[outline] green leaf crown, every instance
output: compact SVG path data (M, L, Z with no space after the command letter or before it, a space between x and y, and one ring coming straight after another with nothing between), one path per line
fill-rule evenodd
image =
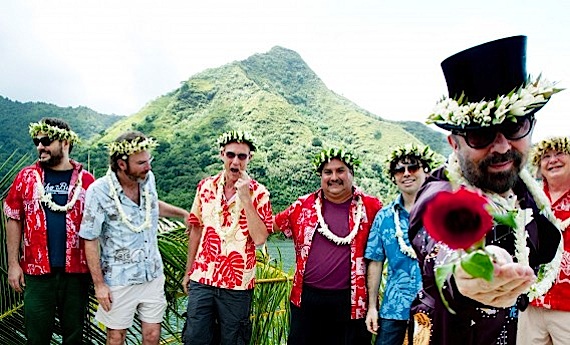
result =
M68 141L71 145L76 144L80 142L78 135L74 131L53 126L44 122L39 122L35 123L29 123L29 135L33 138L39 133L43 133L47 135L50 139L55 140L64 140Z
M333 159L338 159L342 161L352 170L356 167L360 165L361 161L352 153L346 150L339 148L330 148L328 149L324 149L318 154L313 158L312 163L316 172L320 173L324 164L329 162Z
M112 142L109 144L107 146L110 156L117 155L129 156L137 152L154 148L159 145L154 138L150 137L146 138L142 137L137 137L132 140L125 140L118 142Z
M511 121L516 122L516 117L524 116L541 107L549 100L552 95L563 90L555 87L556 83L550 82L539 75L535 81L530 81L520 87L515 89L508 94L499 96L496 99L488 101L482 100L479 102L469 102L464 93L457 99L447 97L443 97L436 105L432 114L428 116L426 123L431 124L446 124L456 126L463 128L470 126L477 126L486 127L503 123L505 121Z
M218 144L220 148L223 147L232 142L245 143L250 147L251 151L255 151L257 144L256 140L249 132L245 131L236 130L232 130L224 133L219 136L217 140L217 144Z
M396 147L390 154L386 162L388 166L388 170L391 171L392 166L396 166L397 162L402 160L406 158L414 158L420 162L431 171L441 164L443 161L442 157L441 157L428 146L424 146L413 144L408 144Z
M555 137L551 138L545 139L535 145L532 150L530 155L532 166L539 167L543 155L547 152L551 150L565 153L570 154L570 139L567 137Z

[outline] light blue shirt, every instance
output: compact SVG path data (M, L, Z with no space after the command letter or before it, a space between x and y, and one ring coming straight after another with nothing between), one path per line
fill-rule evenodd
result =
M154 175L150 170L145 180L139 184L140 192L140 206L126 196L114 172L96 180L86 191L85 206L79 236L88 240L99 239L101 250L101 266L106 284L110 286L125 286L145 283L163 275L163 264L159 250L157 237L159 209ZM148 188L150 201L150 226L143 229L139 232L135 232L122 221L118 208L110 192L109 178L117 193L123 211L133 228L137 229L145 222L146 212L146 202L145 189Z
M400 194L396 200L378 212L371 228L364 257L373 261L388 262L387 275L387 281L379 314L379 318L398 320L409 320L410 307L417 293L422 288L421 274L418 261L401 252L396 235L394 217L396 208L398 210L401 229L403 233L403 238L406 244L411 247L408 238L409 214L404 208L402 196Z

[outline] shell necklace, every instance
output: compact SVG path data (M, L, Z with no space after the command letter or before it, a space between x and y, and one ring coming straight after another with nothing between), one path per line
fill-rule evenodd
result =
M151 226L151 207L152 201L150 197L150 193L148 183L144 186L143 191L145 202L145 220L140 226L136 227L130 222L127 216L124 211L121 203L111 175L112 173L110 169L107 173L110 195L113 199L119 213L122 222L133 232L138 233L143 231Z
M404 254L413 259L417 258L416 254L412 247L407 245L403 237L403 232L401 228L401 223L399 217L399 212L395 204L394 207L394 220L397 240L399 245L400 251Z
M217 188L214 209L214 215L213 219L216 233L224 240L231 237L235 235L239 227L239 222L241 214L241 206L239 197L236 194L235 204L231 212L231 217L232 221L230 226L224 229L222 226L224 217L222 203L222 198L224 191L225 181L225 177L226 171L223 169Z
M357 196L357 207L356 212L354 215L354 225L351 231L347 236L342 238L338 236L331 232L322 215L322 206L320 198L317 197L315 201L315 208L318 220L320 226L316 230L329 240L338 245L345 245L350 244L355 237L358 231L362 217L363 205L361 198Z
M527 234L525 228L526 223L531 220L532 214L532 210L528 209L525 210L515 209L513 203L498 195L493 193L483 193L494 202L494 206L508 209L512 208L517 211L515 220L516 224L515 233L515 257L519 263L528 263L529 250L526 244L526 240ZM531 301L545 294L550 288L558 275L564 249L564 242L562 239L554 258L550 263L544 264L540 267L537 280L530 288L528 295ZM519 176L527 188L534 199L541 213L545 217L561 231L564 231L558 218L553 214L549 200L543 190L526 169L521 169ZM464 178L456 155L452 152L449 157L446 169L448 173L447 177L454 187L461 185L472 187L470 183Z
M40 201L46 205L50 210L57 212L65 212L71 209L75 204L79 197L82 187L82 176L83 172L80 172L75 184L74 193L71 199L67 204L63 205L59 205L52 200L52 194L48 193L46 195L45 189L42 183L40 175L36 169L35 171L36 183L36 187L37 195Z

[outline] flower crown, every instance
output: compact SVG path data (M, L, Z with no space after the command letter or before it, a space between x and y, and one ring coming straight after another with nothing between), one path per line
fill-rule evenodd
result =
M45 133L50 139L55 140L66 140L72 145L80 142L78 135L73 131L69 129L60 128L43 122L39 122L35 123L29 123L29 133L31 137L35 137L39 133Z
M403 159L411 157L415 158L431 171L443 162L433 150L431 150L429 146L422 146L414 144L408 144L406 145L400 146L393 150L386 161L388 168L391 173L392 169L392 165L396 164Z
M345 163L351 170L360 165L360 160L353 154L349 152L342 149L336 148L330 148L328 149L324 149L318 154L313 158L312 163L316 172L320 173L324 164L330 162L333 158L339 159Z
M506 120L516 122L516 117L525 116L535 109L543 106L550 98L554 94L564 90L553 87L556 83L550 82L539 75L537 79L533 82L529 82L505 95L498 96L495 100L475 102L469 102L463 93L457 100L447 97L443 97L436 105L432 114L428 116L426 123L431 124L445 124L464 128L468 126L477 126L486 127L503 123Z
M250 133L246 131L233 130L224 133L219 136L217 140L217 144L218 144L220 148L232 142L245 143L250 147L251 151L255 151L257 144L256 140Z
M112 142L107 146L109 151L109 156L117 155L121 155L125 158L137 152L154 148L154 147L158 146L154 138L150 137L146 138L142 137L137 137L132 140L123 140L119 142Z
M553 151L562 152L570 154L570 139L567 137L554 137L547 139L543 140L534 146L531 152L531 162L535 167L539 167L542 156L548 151L553 150Z

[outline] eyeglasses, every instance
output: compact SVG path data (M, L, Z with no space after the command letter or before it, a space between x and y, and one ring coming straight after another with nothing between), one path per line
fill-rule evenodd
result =
M138 166L146 166L148 164L150 166L154 159L153 155L152 157L151 155L148 160L143 160L135 162Z
M420 169L420 165L418 164L408 164L410 165L406 165L398 167L394 169L394 175L398 174L402 174L407 170L410 174L414 174L415 173Z
M38 138L33 138L33 142L36 147L41 143L44 147L50 146L53 141L55 141L46 136Z
M236 154L236 153L229 151L227 151L223 154L229 159L233 159L237 156L239 160L243 161L247 159L249 156L249 154L243 153Z
M465 131L452 131L452 133L463 137L470 148L478 149L485 148L494 142L499 132L508 140L518 140L527 136L531 131L534 124L534 116L529 117L525 117L519 121L515 122L510 122L497 126Z

